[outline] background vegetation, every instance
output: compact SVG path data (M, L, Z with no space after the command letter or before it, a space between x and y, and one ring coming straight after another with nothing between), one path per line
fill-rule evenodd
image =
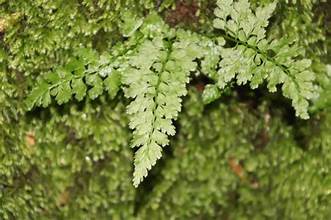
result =
M192 1L154 0L0 0L0 219L231 219L331 219L331 65L331 2L311 0L248 1L238 1L238 16L227 8L236 8L227 1L199 0ZM142 117L133 110L152 101L170 103L157 96L148 99L144 87L144 79L151 84L154 73L160 73L157 81L164 80L169 87L163 88L173 104L165 107L167 116L159 116L153 110L153 117L164 119L175 126L161 126L159 137L151 139L159 146L168 145L158 152L147 158L137 153L149 146L138 141L143 128L133 122ZM248 32L246 24L238 22L235 27L224 23L237 18L242 21L252 14L255 26L254 35L265 41L264 47L251 47L252 41L240 31ZM156 63L162 66L162 70L177 73L163 79ZM141 79L134 78L146 69L154 72ZM244 52L253 49L253 58ZM256 11L265 6L264 14ZM234 27L238 32L229 32ZM160 95L163 89L157 86Z

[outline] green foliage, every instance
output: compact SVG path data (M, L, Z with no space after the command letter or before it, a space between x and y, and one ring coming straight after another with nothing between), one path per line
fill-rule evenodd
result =
M27 105L30 110L34 106L47 107L51 101L50 96L54 96L58 104L62 104L68 102L74 94L79 102L88 94L91 99L95 99L106 89L113 98L119 89L122 81L126 98L133 99L127 108L127 112L130 116L130 122L129 127L134 130L133 134L132 147L140 147L136 153L134 177L133 181L135 186L139 184L151 168L161 156L162 147L168 145L169 141L168 136L175 136L175 128L172 121L176 119L181 109L181 97L186 95L186 85L189 81L189 76L191 72L197 71L197 64L194 60L211 54L210 49L214 44L204 45L198 42L203 39L186 31L175 31L162 22L157 15L150 15L146 20L139 33L135 33L134 40L138 34L145 34L133 48L129 42L124 49L125 53L115 46L112 50L113 56L102 56L98 59L97 54L90 49L78 50L78 57L70 61L67 65L47 74L32 91L27 100ZM139 20L137 26L132 25L133 20L128 18L128 23L124 23L126 30L133 29L123 36L132 36L134 32L138 30L141 25ZM203 60L204 69L211 68L212 62ZM87 91L87 86L92 87ZM157 26L157 31L153 30Z
M124 79L124 84L129 85L125 92L127 97L134 99L127 108L127 112L130 116L130 128L134 129L132 146L142 146L136 153L135 161L134 184L136 186L147 176L147 172L156 162L161 156L161 149L169 143L168 135L175 136L175 129L172 120L176 119L181 109L181 96L186 95L186 85L189 81L189 73L196 70L197 64L193 61L201 55L199 46L197 40L188 33L184 32L179 32L176 39L171 39L171 30L164 30L170 33L169 39L156 38L151 41L149 40L143 43L137 54L133 56L132 61L129 61L129 67L125 70ZM145 58L150 56L150 60Z
M147 204L142 209L141 213L142 218L168 219L170 215L180 219L312 219L327 219L330 215L330 185L328 178L330 171L327 167L331 164L329 152L330 146L330 138L325 132L307 136L312 139L307 142L308 149L304 149L295 140L293 128L285 123L278 114L274 112L271 120L269 110L261 105L257 112L250 112L245 103L225 105L219 103L208 110L196 107L201 101L197 92L191 91L190 98L185 104L185 109L196 109L182 114L179 121L183 129L174 143L175 149L171 157L167 158L158 178L152 184L156 186L147 195ZM323 131L330 125L329 119L323 119ZM317 128L310 125L306 132L311 134ZM322 171L321 167L328 169Z
M228 35L228 39L236 43L235 47L226 48L221 52L222 58L220 62L219 78L217 83L220 88L224 88L227 83L235 77L238 84L246 84L249 80L252 88L256 88L265 78L268 82L268 90L275 93L277 84L283 84L282 88L284 96L292 99L292 103L296 111L296 115L306 119L309 117L307 112L309 104L308 101L314 97L315 89L313 83L315 76L311 69L311 61L308 59L297 59L301 54L300 49L294 45L293 46L291 41L284 38L280 40L276 39L267 39L265 29L268 25L268 20L275 8L276 2L263 7L258 7L253 14L248 0L241 0L237 2L223 0L218 1L218 7L215 11L215 15L218 17L214 22L215 28L224 30Z
M315 100L314 104L311 109L313 111L317 111L331 106L331 79L330 81L331 73L331 64L327 65L326 66L324 69L326 73L325 76L324 76L321 84L322 90L321 90L319 98Z
M105 55L98 57L96 52L90 49L82 49L77 52L78 56L77 58L73 58L66 66L57 68L56 70L45 75L35 87L32 91L26 102L29 109L30 109L34 106L40 106L47 107L51 102L51 96L55 96L55 99L59 105L66 103L74 96L79 102L88 94L91 99L95 99L102 94L104 90L108 91L110 96L113 97L117 94L120 86L120 74L110 65L109 61L111 58Z
M0 0L0 219L239 219L331 219L331 150L331 100L330 37L329 2L315 0L280 1L230 0L187 1L83 0L53 1L39 0Z
M208 84L205 88L202 96L203 100L202 100L204 104L208 104L216 100L221 97L221 92L219 88L216 85Z

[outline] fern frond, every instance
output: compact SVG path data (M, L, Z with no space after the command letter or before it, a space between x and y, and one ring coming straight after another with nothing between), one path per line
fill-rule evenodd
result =
M219 64L220 68L218 72L219 77L217 83L220 88L224 88L227 83L236 77L238 84L245 84L249 81L252 88L255 88L267 79L269 92L276 92L276 85L283 84L282 89L284 95L292 100L292 104L296 111L296 115L307 120L309 116L307 112L309 104L309 100L315 96L315 89L313 82L315 78L315 74L311 69L311 61L307 59L300 59L301 51L293 42L287 39L275 40L277 39L268 39L266 35L266 28L268 25L268 20L276 6L276 2L263 7L259 7L253 12L247 0L241 0L234 2L230 0L218 0L218 8L214 11L217 17L214 21L214 27L218 29L222 29L226 34L225 38L236 46L223 49L221 53L222 59Z
M35 106L40 106L47 107L51 102L51 96L54 96L58 104L62 104L67 103L73 96L80 102L87 94L93 100L103 93L104 90L108 91L110 96L114 98L120 87L120 73L110 64L111 57L105 55L99 56L96 52L91 49L81 49L77 51L77 57L72 59L66 66L57 68L55 71L49 73L42 77L33 89L27 99L26 102L28 109L30 109Z
M133 184L137 187L151 168L162 155L162 147L169 145L169 136L175 135L175 129L173 122L177 117L181 109L182 96L187 95L186 85L189 81L189 74L196 69L197 65L194 60L200 56L200 48L196 41L192 40L194 37L187 32L178 32L175 36L173 30L168 29L165 33L169 32L165 37L159 36L151 40L147 39L141 46L138 51L129 61L129 67L124 71L122 83L127 86L124 89L126 97L133 99L127 108L127 112L130 116L130 128L134 130L133 134L132 147L140 147L136 153L134 162L135 166Z

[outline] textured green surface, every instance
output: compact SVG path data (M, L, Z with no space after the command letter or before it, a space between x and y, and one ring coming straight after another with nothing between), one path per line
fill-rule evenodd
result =
M314 0L286 1L256 0L185 1L179 4L174 1L93 0L0 0L0 219L8 220L51 219L299 219L331 219L331 85L330 34L330 3Z

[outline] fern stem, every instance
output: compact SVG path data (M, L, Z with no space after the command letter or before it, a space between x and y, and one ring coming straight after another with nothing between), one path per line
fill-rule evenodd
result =
M157 75L159 75L155 89L156 94L154 98L154 105L152 111L153 115L152 126L153 130L152 131L149 135L149 139L148 144L152 144L151 143L152 140L150 136L152 135L155 129L155 126L156 116L155 112L158 106L157 102L156 101L157 96L158 98L159 91L159 87L161 83L162 74L164 73L166 64L168 61L170 57L172 50L172 42L164 42L165 48L167 50L167 54L165 59L162 63L162 67L160 73Z

